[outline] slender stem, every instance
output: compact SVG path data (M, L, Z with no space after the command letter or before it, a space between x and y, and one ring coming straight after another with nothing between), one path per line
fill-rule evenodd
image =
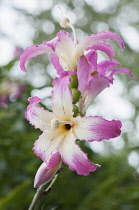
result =
M42 195L47 195L51 190L58 176L58 175L57 173L46 190L44 190L46 186L44 185L40 186L37 190L36 194L35 194L31 204L28 210L34 210L35 208L35 207L39 201L41 199Z
M43 191L43 195L44 193L45 195L49 193L47 192L51 192L49 191L53 188L53 184L54 185L56 180L57 180L59 174L56 174L54 178L51 182L47 189Z
M31 204L28 210L33 210L37 204L40 199L42 195L42 193L45 188L45 186L43 185L41 186L37 189L37 190L36 194L35 194Z

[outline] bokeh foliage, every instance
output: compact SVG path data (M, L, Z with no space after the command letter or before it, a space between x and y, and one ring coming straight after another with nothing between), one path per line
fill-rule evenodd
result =
M112 43L116 52L115 59L119 61L123 67L129 68L135 77L134 80L122 75L119 76L125 86L124 97L132 103L135 111L134 117L130 121L134 125L132 131L123 133L123 138L125 142L125 146L117 153L113 153L113 149L110 154L104 156L91 150L84 142L80 143L83 150L87 152L92 163L98 163L103 166L88 176L80 176L68 169L68 166L64 166L64 168L60 174L54 188L47 197L43 197L36 209L46 209L50 210L55 209L72 210L70 209L83 210L96 210L107 209L136 210L139 206L139 170L137 166L133 167L129 165L128 160L129 155L132 151L139 155L138 131L139 96L135 97L132 90L137 87L139 79L139 74L138 65L139 67L138 51L133 49L123 35L121 26L125 23L139 30L138 19L135 15L135 11L139 11L139 2L130 0L118 1L115 0L113 4L106 0L107 6L104 10L96 9L89 0L83 1L76 0L68 1L54 1L52 8L45 10L41 10L33 14L24 9L15 7L15 11L24 16L34 30L33 43L40 44L44 40L51 40L60 29L59 20L55 18L53 9L57 3L67 5L67 10L74 12L76 15L75 22L75 26L80 37L104 30L110 30L119 34L125 40L125 51L121 52L117 45ZM33 180L36 172L41 162L40 158L35 156L32 150L33 144L40 134L40 130L36 130L25 120L24 115L28 103L27 100L35 88L41 90L46 87L50 87L54 76L51 72L55 70L50 65L46 55L31 59L28 65L28 73L22 78L18 78L18 81L24 81L27 86L20 98L16 100L10 100L8 108L0 107L0 189L0 210L23 209L27 209L36 191L33 187ZM14 59L5 65L0 67L0 82L7 80L17 81L11 74L12 69L16 67L20 71L18 59ZM53 22L54 26L53 32L48 34L42 27L46 20ZM46 79L42 83L35 85L33 80L34 76ZM44 99L49 101L49 96ZM70 32L70 28L65 30ZM25 42L24 47L28 47ZM49 102L47 108L50 109ZM135 18L129 18L130 15Z

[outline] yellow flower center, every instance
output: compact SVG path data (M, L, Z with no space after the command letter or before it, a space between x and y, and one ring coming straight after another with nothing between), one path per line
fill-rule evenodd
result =
M54 130L58 129L60 125L65 125L65 129L68 130L70 130L72 126L72 122L70 121L59 121L56 119L52 119L51 122L51 129L55 129Z

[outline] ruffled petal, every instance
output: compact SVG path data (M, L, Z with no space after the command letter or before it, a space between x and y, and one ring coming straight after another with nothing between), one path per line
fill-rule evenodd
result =
M118 73L122 73L126 74L130 77L132 78L135 77L131 74L129 69L123 68L118 68L116 69L111 69L110 72L107 73L107 77L112 81L113 81L113 75Z
M66 121L71 119L73 115L72 95L71 90L68 86L70 82L70 78L69 76L70 72L64 72L61 76L55 79L53 83L54 88L52 92L52 109L54 114L57 118L59 120L64 121L64 120Z
M98 71L100 75L105 75L106 71L107 71L111 68L119 65L121 64L115 60L109 61L111 60L107 60L100 62L98 65Z
M51 40L46 42L47 45L54 51L55 51L56 46L59 41L60 41L58 36L57 36Z
M64 135L65 134L60 133L59 130L59 129L55 130L50 130L42 133L42 135L40 135L39 139L35 141L33 149L35 154L41 158L47 165L47 169L52 168L59 162L59 153L55 153L58 151L58 146L60 141L63 139Z
M49 58L52 64L53 65L57 72L57 74L61 75L63 72L64 71L61 65L60 65L58 56L54 53L51 53L49 56Z
M123 48L124 50L124 43L123 41L116 33L108 31L102 31L104 32L100 32L96 34L93 34L89 36L84 38L80 43L80 45L79 43L76 48L76 52L79 56L80 55L84 52L83 51L91 47L92 49L92 46L98 42L106 42L108 40L114 40L118 43L122 50Z
M60 160L57 165L56 165L52 168L48 169L47 166L48 165L44 162L43 162L37 171L34 182L34 186L35 188L41 186L41 185L45 185L46 183L50 182L55 175L58 170L61 166L62 161Z
M78 88L78 89L82 94L86 91L90 76L90 74L92 70L92 66L88 61L87 57L83 55L82 55L79 60L77 70L78 85L79 83ZM91 61L95 59L91 58L89 59L93 59ZM93 55L92 57L94 57Z
M43 100L39 98L35 96L36 97L30 97L28 100L30 103L27 108L27 112L25 114L26 119L30 122L30 124L34 125L35 128L38 128L43 131L45 130L49 130L51 125L50 124L52 119L55 119L55 117L53 113L43 109L43 108L37 105L38 103L42 101Z
M47 44L47 42L43 42L42 44L38 45L33 45L27 48L25 52L20 56L20 66L21 70L25 72L27 71L25 67L25 63L29 58L36 57L36 56L41 54L53 52L53 49L54 47L51 43ZM52 47L50 46L52 45Z
M110 60L112 60L113 56L114 58L115 53L111 45L109 45L105 43L94 43L96 44L92 44L94 45L85 50L93 49L94 50L99 50L105 53L106 53Z
M76 64L74 60L73 59L74 52L75 48L75 45L72 38L71 38L69 33L66 33L65 31L61 31L56 35L59 37L59 41L56 46L55 52L59 58L60 65L62 66L65 71L70 71L68 70L72 71L76 70Z
M84 118L79 117L75 118L73 129L73 131L77 139L89 141L100 141L104 139L108 140L112 138L114 138L120 135L121 131L121 122L119 121L114 120L110 121L106 120L101 117L96 116L94 117L82 117Z
M76 139L71 130L59 145L59 151L61 155L63 162L69 165L69 167L71 170L75 170L79 175L87 175L92 171L94 171L98 168L96 167L100 167L100 165L91 163L88 159L86 154L76 145L75 141Z

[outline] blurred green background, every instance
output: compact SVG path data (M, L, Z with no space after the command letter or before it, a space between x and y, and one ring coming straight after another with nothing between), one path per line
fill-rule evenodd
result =
M55 37L56 33L60 30L64 30L60 26L61 14L58 6L60 6L63 12L71 21L75 26L79 40L85 36L90 34L109 30L115 32L122 37L125 43L125 49L123 53L115 42L110 42L116 51L115 59L119 61L124 68L129 68L134 76L134 80L125 75L116 75L114 85L104 91L89 108L87 114L90 115L101 115L107 119L118 119L123 122L122 136L108 141L87 144L81 141L80 145L84 151L89 154L89 158L92 162L102 164L101 168L87 176L81 176L69 170L67 165L65 165L53 189L46 197L44 196L35 209L41 210L46 209L51 210L58 209L69 210L73 209L80 210L118 210L137 210L139 207L139 119L138 115L139 111L139 49L139 2L127 0L70 0L61 1L47 0L30 0L26 1L20 0L1 0L0 3L1 10L0 15L0 74L0 210L7 210L28 209L32 199L36 191L33 187L33 182L35 174L42 161L33 153L32 149L34 141L37 140L41 132L37 130L26 121L24 117L25 111L28 104L27 98L35 95L45 99L43 103L48 109L51 109L50 96L52 88L51 84L56 73L49 61L47 55L42 55L29 61L27 66L28 72L26 73L21 72L19 65L19 55L21 51L32 44L41 44L44 40L48 41ZM15 90L18 91L21 82L25 88L20 88L19 94L14 95ZM100 53L99 58L101 60L105 58L104 54ZM70 29L65 30L72 34Z

